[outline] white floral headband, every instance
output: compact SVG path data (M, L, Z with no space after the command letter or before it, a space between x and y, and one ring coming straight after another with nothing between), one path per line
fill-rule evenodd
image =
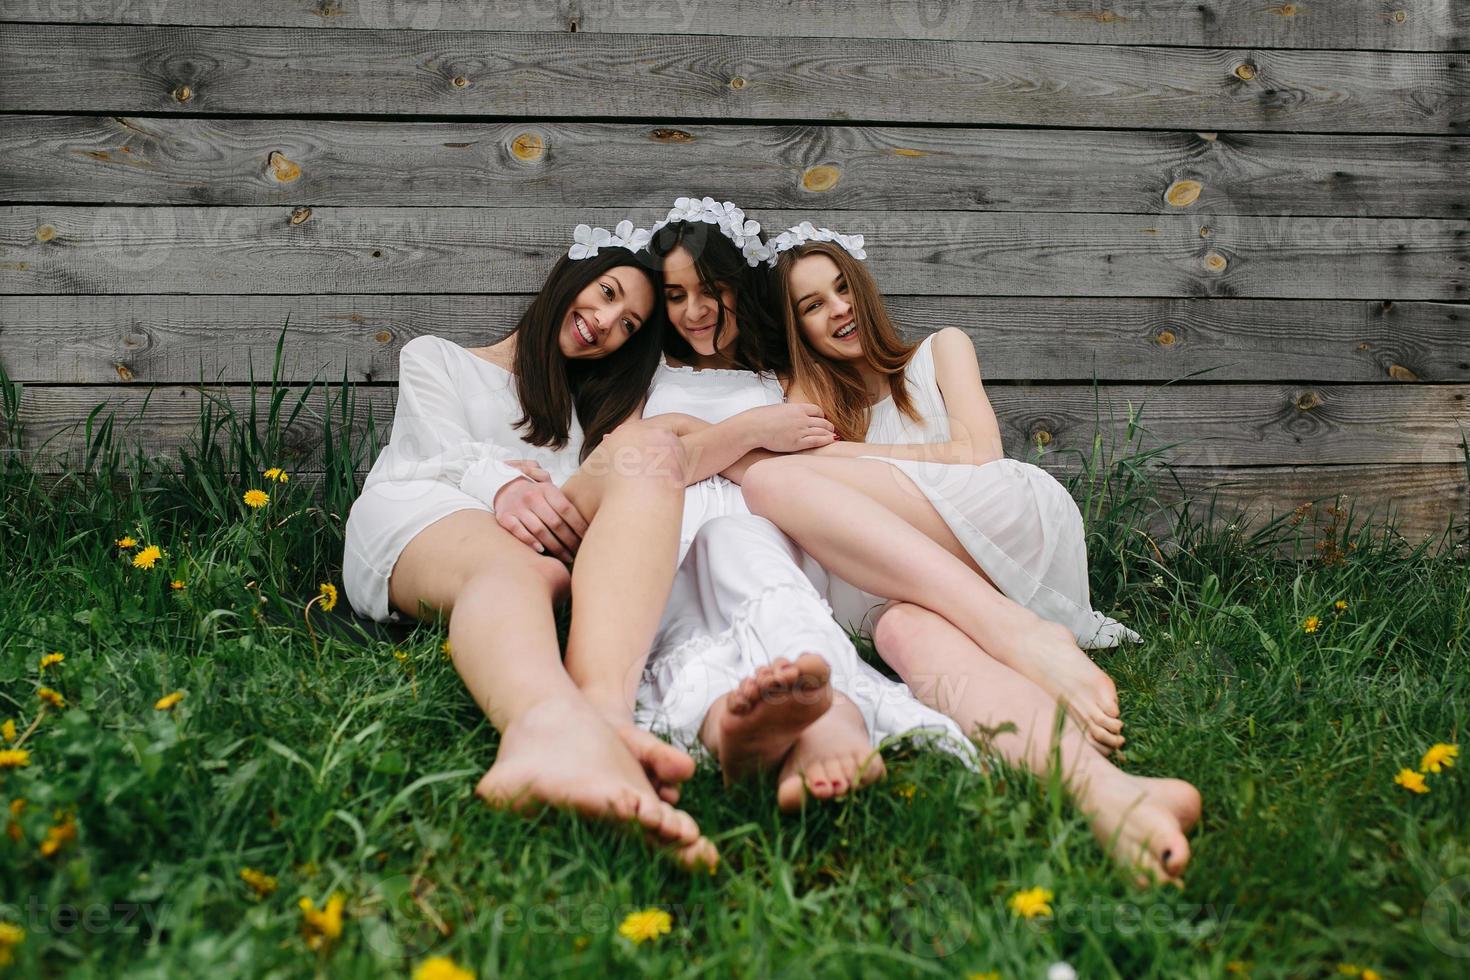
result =
M665 219L654 224L649 233L655 233L668 224L680 221L716 224L719 229L736 247L751 267L755 267L770 257L769 247L760 240L760 226L758 222L746 219L743 210L731 202L718 202L707 196L700 199L679 197Z
M769 243L767 262L774 267L778 260L780 253L805 243L814 241L835 243L844 249L855 259L862 260L866 258L863 235L845 235L824 227L820 228L814 226L808 221L788 229L777 236Z
M648 229L635 228L631 221L623 220L610 232L604 228L578 224L574 230L574 242L567 254L572 260L595 256L602 247L623 247L636 252L648 247L654 234L668 224L682 221L714 224L740 251L749 266L754 267L771 258L770 248L760 241L760 223L745 218L744 211L731 202L718 202L709 197L699 199L680 197L665 217Z
M574 243L569 249L567 254L572 259L582 259L596 255L601 247L623 247L635 252L647 246L652 234L649 230L635 228L631 221L626 219L618 223L613 232L601 227L591 227L586 224L578 224L574 230Z

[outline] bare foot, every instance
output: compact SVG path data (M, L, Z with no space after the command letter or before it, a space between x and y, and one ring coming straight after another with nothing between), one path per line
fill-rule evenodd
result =
M867 785L885 776L886 770L880 753L872 747L862 713L847 698L838 695L830 710L801 733L785 762L778 777L778 804L782 810L800 809L808 794L817 799L830 799Z
M804 653L793 663L781 657L746 679L734 690L718 699L711 707L701 728L705 743L716 754L727 782L779 766L804 730L831 708L830 666L817 654Z
M679 785L693 776L696 766L690 755L631 722L620 722L612 726L627 748L639 762L659 797L670 804L678 803L680 795Z
M1083 810L1088 813L1095 836L1115 860L1126 868L1142 872L1137 879L1140 885L1148 885L1151 879L1178 884L1190 858L1190 849L1185 834L1198 821L1201 810L1200 794L1192 785L1181 780L1140 777L1119 773L1119 777L1099 782L1089 788Z
M1105 756L1122 747L1125 741L1121 733L1123 726L1114 682L1077 644L1072 632L1059 624L1043 621L1023 643L1018 656L1009 665L1063 703L1091 744Z
M599 712L581 697L544 701L509 725L502 735L496 760L477 785L476 792L492 806L526 813L545 805L568 808L584 816L620 822L636 821L650 841L669 849L678 862L689 869L716 868L719 858L715 846L700 833L694 819L657 797L637 758L628 751Z

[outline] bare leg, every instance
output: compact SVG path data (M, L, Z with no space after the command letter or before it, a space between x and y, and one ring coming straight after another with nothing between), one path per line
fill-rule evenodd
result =
M520 809L545 804L568 807L587 816L619 820L636 819L649 835L673 848L676 857L687 866L714 865L718 853L689 817L658 796L640 763L573 683L561 663L552 610L553 602L566 594L570 576L557 560L536 554L504 530L483 510L462 510L443 517L416 535L402 551L389 580L390 602L401 611L416 618L449 617L451 648L455 664L473 698L503 736L495 761L476 789L490 804Z
M1121 723L1115 688L1110 678L1078 647L1069 629L1041 618L1010 599L985 580L938 513L908 477L884 461L789 457L762 461L749 467L742 487L751 511L774 522L825 568L864 591L929 608L963 630L974 642L1063 702L1096 741L1105 745L1121 744Z
M1193 786L1180 780L1137 777L1122 772L1105 759L1069 720L1054 743L1055 702L1041 688L980 650L969 637L934 612L911 604L889 604L874 628L874 645L920 699L955 719L967 733L992 730L1010 721L1017 731L994 734L989 742L1011 763L1040 775L1046 773L1055 747L1066 784L1105 849L1126 868L1139 867L1164 879L1177 879L1188 863L1190 851L1185 834L1200 817L1200 796Z

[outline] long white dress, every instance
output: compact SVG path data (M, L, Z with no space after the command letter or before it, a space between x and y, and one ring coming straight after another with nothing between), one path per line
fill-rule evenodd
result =
M1046 619L1067 626L1083 649L1113 648L1123 640L1140 641L1139 634L1091 607L1089 593L1085 532L1080 510L1066 488L1039 466L1004 457L978 466L862 456L887 462L908 476L940 514L965 549L1005 595ZM922 341L905 371L907 390L921 418L916 421L898 411L890 396L872 407L866 442L873 444L945 443L951 439L949 418L935 372L932 333ZM873 614L885 601L832 576L827 594L839 621L869 631Z
M425 334L408 341L400 351L397 401L389 441L373 464L346 522L343 569L344 591L356 614L381 622L397 622L403 617L389 606L387 581L405 545L429 524L461 509L492 511L496 493L508 482L525 476L506 461L523 459L538 462L559 486L577 471L584 434L574 414L567 445L558 451L526 443L513 424L523 413L512 373L443 338Z
M738 486L718 475L687 488L680 546L680 566L642 678L635 717L643 727L664 735L690 752L702 752L698 729L711 705L759 667L782 657L792 660L806 651L822 656L832 669L832 687L852 700L863 715L873 745L898 734L930 733L944 746L964 756L972 749L954 722L920 703L905 685L891 681L863 662L804 568L801 551L770 522L750 514ZM678 368L664 364L656 371L643 417L678 411L714 424L750 408L780 403L784 397L777 378L745 371Z

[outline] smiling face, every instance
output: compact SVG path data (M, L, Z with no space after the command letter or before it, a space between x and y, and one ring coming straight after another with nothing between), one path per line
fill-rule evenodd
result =
M558 346L563 356L569 359L597 359L609 356L625 343L653 313L656 299L653 286L647 276L634 266L613 266L599 275L576 295L564 315L558 334Z
M838 361L856 360L864 355L849 284L835 262L824 254L810 254L797 260L789 275L788 290L797 324L806 342L817 356Z
M719 351L733 350L738 335L734 314L736 298L734 290L726 284L719 283L716 294L711 294L702 283L693 257L681 244L670 251L663 261L664 295L669 322L694 351L703 358L716 355L716 328L719 324ZM728 315L721 317L722 308Z

